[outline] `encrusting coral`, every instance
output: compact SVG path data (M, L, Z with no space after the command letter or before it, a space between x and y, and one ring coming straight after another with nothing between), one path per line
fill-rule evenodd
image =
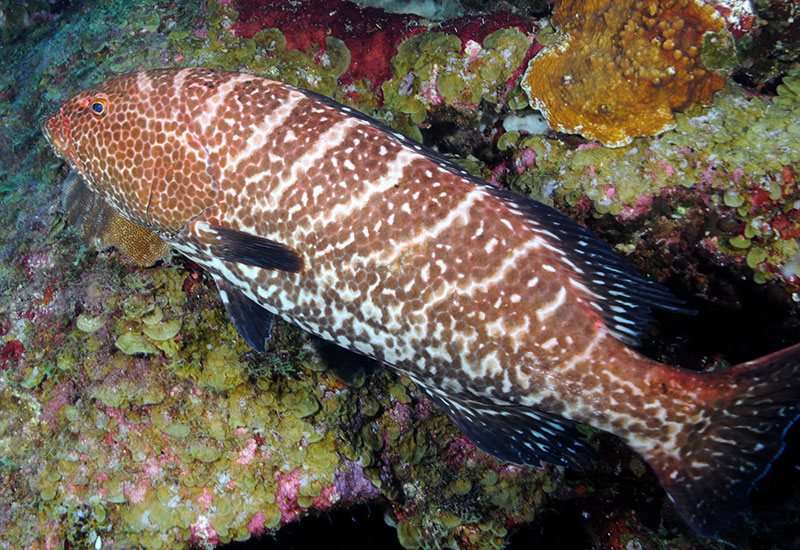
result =
M577 133L612 147L629 144L633 137L655 135L673 127L675 123L673 112L680 111L697 102L710 103L713 93L723 87L723 78L703 66L700 61L703 38L707 32L717 33L723 30L725 23L712 7L689 0L628 0L621 2L606 0L577 1L565 0L559 4L552 16L552 23L560 30L561 36L537 55L529 65L522 84L533 105L543 113L551 128L566 133Z

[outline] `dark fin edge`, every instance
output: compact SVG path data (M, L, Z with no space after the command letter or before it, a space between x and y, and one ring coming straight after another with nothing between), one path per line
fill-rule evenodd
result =
M236 287L223 278L217 275L212 275L217 286L227 313L238 333L256 352L264 354L266 347L265 342L269 337L274 318L274 314L265 309L246 296Z
M61 198L61 211L64 212L67 223L83 232L84 224L91 215L95 213L96 203L99 199L97 195L91 191L85 181L75 170L71 170L62 183ZM100 209L100 219L95 222L99 227L104 227L111 210L107 204L104 209Z
M467 438L483 451L502 460L517 464L537 464L541 461L577 469L594 466L596 455L586 442L586 436L576 429L580 424L555 414L548 413L519 405L498 405L476 397L453 396L415 382L418 388L442 409Z
M679 513L700 535L713 536L732 521L748 504L748 496L759 480L766 474L785 446L784 438L789 429L800 416L800 344L741 365L706 375L709 384L724 392L724 397L708 404L708 424L693 428L681 450L681 459L664 459L662 455L646 456Z
M254 266L266 269L290 272L298 272L302 270L304 264L302 256L296 251L287 245L245 232L218 225L209 224L203 231L205 242L210 246L212 255L226 261Z

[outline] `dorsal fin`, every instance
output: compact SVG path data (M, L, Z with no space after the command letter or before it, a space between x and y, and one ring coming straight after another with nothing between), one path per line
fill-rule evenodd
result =
M575 221L551 207L515 193L493 188L492 193L511 207L526 216L531 229L546 242L549 249L555 253L565 267L574 272L581 284L576 288L584 294L589 305L595 309L602 318L611 334L628 345L637 345L644 330L650 322L652 309L689 314L695 314L693 310L683 307L684 302L673 295L663 286L640 275L630 263L596 235Z
M628 345L636 345L651 320L650 312L654 309L690 314L695 312L683 306L684 302L671 294L665 287L638 274L633 266L596 235L556 209L522 195L495 187L468 172L433 149L401 134L370 117L318 93L302 90L307 96L364 122L384 132L387 136L456 175L484 188L527 218L531 228L544 239L582 283L581 290L587 301L600 315L611 334Z

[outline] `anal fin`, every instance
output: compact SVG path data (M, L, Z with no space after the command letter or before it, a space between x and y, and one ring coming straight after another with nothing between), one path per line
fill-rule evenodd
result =
M273 314L246 296L240 290L223 278L214 274L213 277L228 315L240 336L258 353L264 353L266 348L265 343L269 336L274 318Z
M579 469L594 464L595 454L585 442L586 436L577 430L578 423L557 415L514 404L500 405L475 397L453 396L417 383L417 387L423 390L453 421L467 438L482 450L504 461L519 464L537 464L542 461Z

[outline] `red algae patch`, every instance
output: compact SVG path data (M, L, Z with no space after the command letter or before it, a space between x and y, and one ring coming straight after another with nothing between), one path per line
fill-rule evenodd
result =
M347 83L367 76L375 86L392 77L388 61L397 53L397 45L406 37L426 29L418 23L421 18L411 15L393 14L377 8L361 7L353 3L336 0L325 2L302 1L290 2L271 0L241 0L236 3L238 18L231 30L238 37L251 38L259 31L271 28L280 29L286 35L286 50L296 49L313 54L324 54L326 47L326 37L331 36L341 39L349 50L353 61L341 81Z

